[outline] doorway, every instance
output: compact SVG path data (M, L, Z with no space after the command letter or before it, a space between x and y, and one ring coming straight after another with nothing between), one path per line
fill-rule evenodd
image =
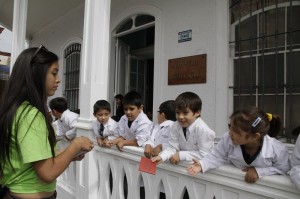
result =
M115 82L115 94L125 94L130 91L134 90L140 93L143 99L144 111L152 121L153 103L153 88L154 66L154 42L155 34L154 17L147 15L139 15L131 18L125 21L116 32L116 45L115 53L116 51Z

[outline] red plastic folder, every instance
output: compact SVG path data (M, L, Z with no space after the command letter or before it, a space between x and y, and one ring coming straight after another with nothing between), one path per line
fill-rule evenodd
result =
M139 171L149 173L155 175L156 173L156 162L152 162L151 159L149 159L145 157L141 157L141 159L139 167Z

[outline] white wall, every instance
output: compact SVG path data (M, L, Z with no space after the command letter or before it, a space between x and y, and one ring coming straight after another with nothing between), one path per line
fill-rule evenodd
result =
M49 50L57 54L60 58L59 62L60 68L59 74L62 80L63 81L63 68L62 68L64 64L63 51L67 44L71 44L72 41L77 42L82 42L83 29L84 13L84 0L83 4L74 10L67 13L62 17L58 20L53 22L43 29L33 35L33 39L31 41L30 46L34 47L42 44ZM59 87L54 97L62 96L63 88L63 82L59 86Z
M160 45L159 52L155 58L161 60L160 62L155 61L155 70L154 74L155 78L154 97L154 105L153 110L156 110L160 103L169 99L175 99L181 92L190 91L197 93L201 98L203 102L202 117L212 129L216 131L219 137L224 133L227 122L228 112L227 108L228 104L227 90L228 86L227 83L228 51L227 47L228 41L228 30L227 26L228 22L227 15L228 12L227 1L220 2L213 0L192 0L188 1L172 0L166 0L162 1L158 0L147 1L138 0L117 0L112 2L111 18L112 22L112 31L118 21L136 13L129 13L137 11L133 7L140 7L144 5L156 8L161 11L161 15L155 18L159 23L161 32L161 43L156 43L156 45ZM168 85L167 81L168 75L168 60L170 59L194 55L207 54L207 82L204 84ZM192 29L192 41L178 43L178 32ZM221 74L221 78L218 82L216 79L220 68L224 70ZM216 110L217 103L221 110Z

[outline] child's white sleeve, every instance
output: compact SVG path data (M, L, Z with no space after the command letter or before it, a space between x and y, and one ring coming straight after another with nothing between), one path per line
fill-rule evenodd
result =
M300 191L300 165L296 166L295 166L291 169L290 173L290 177L292 181L297 187Z
M150 140L150 136L151 132L150 132L152 127L152 123L143 123L138 127L137 132L135 136L135 140L136 139L139 146L144 146L144 143L149 140Z
M261 177L276 174L285 174L290 170L289 157L289 153L287 147L278 141L278 143L277 141L273 147L277 150L274 150L275 154L273 154L272 161L272 165L268 167L255 167L257 173L259 177Z
M113 123L109 128L109 133L108 140L113 140L119 137L119 127L117 122Z
M295 144L293 152L291 156L291 165L292 167L297 166L299 166L300 164L300 136L298 136L298 138Z
M76 136L76 128L71 128L73 129L68 130L65 135L66 135L66 137L70 140L74 139Z
M218 143L216 147L213 149L211 153L210 153L200 160L201 168L202 166L202 171L203 173L207 171L218 167L224 164L228 161L228 156L229 146L228 139L230 139L228 133L226 133L221 139Z
M160 153L160 155L163 161L170 160L168 159L176 153L176 151L180 151L179 137L179 133L177 129L176 130L176 125L173 125L169 133L168 147Z

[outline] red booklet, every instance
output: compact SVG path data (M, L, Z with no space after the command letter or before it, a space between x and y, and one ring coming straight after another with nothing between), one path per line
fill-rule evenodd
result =
M145 157L141 157L141 159L139 167L139 171L149 173L155 175L156 173L156 162L152 162L151 159L149 159Z

